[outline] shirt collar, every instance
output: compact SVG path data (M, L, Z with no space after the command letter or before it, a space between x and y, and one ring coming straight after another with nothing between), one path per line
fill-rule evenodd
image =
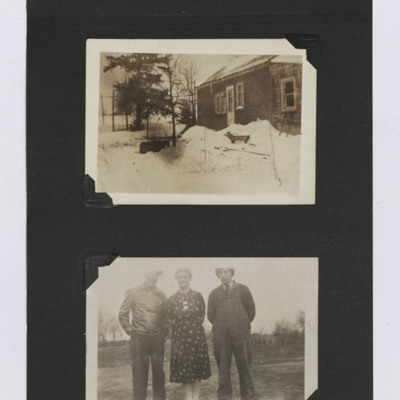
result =
M229 290L230 289L234 286L235 282L232 280L231 279L230 283L225 285L225 284L220 285L224 288L226 286L228 286Z
M158 290L157 286L152 287L152 288L147 285L146 282L143 282L140 287L142 289L148 292L153 292L158 291Z

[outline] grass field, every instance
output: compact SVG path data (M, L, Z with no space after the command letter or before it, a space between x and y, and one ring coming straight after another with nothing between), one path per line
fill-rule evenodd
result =
M252 369L253 380L258 400L304 400L304 357L298 352L261 352L253 348L254 355ZM98 400L126 400L132 398L132 383L130 365L119 365L119 366L99 368L98 383ZM208 380L201 382L200 400L216 399L218 372L214 358L210 355L212 375ZM184 400L181 385L168 382L169 362L165 362L167 400ZM232 362L232 378L234 394L234 399L240 399L239 392L239 382L235 364ZM151 392L151 374L150 372L149 381L148 400L152 399Z

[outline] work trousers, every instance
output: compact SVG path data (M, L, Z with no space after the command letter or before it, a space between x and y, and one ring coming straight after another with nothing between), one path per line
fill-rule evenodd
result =
M163 366L164 360L164 335L160 334L153 336L142 335L134 332L132 332L130 346L131 349L132 363L133 399L136 400L146 400L148 382L149 366L149 359L151 360L152 374L152 378L153 400L165 400L166 396L165 389L165 378Z
M241 400L247 400L254 399L254 390L250 370L251 360L250 337L250 330L246 328L245 324L235 323L231 321L228 323L224 323L214 330L213 336L214 342L214 355L217 361L219 377L218 382L218 400L232 400L231 367L232 353L234 354L239 376L240 386L240 392Z

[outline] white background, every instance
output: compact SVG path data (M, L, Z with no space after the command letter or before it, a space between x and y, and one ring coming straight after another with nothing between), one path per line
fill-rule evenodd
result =
M373 60L374 81L373 85L374 103L373 143L374 147L374 197L373 201L374 211L374 338L374 386L375 400L400 398L400 345L400 294L399 285L400 279L399 256L396 252L399 248L400 220L400 126L399 122L400 88L398 65L400 58L400 30L399 26L400 4L399 0L376 0L374 6L374 21Z
M26 344L26 265L25 232L26 228L25 161L25 78L26 21L24 0L0 0L0 124L0 196L1 230L0 253L1 257L0 302L0 382L1 398L9 400L20 400L26 398L25 370Z
M400 126L399 122L400 88L398 65L400 50L400 3L396 0L376 0L374 6L374 221L374 345L375 399L400 399L400 348L399 344L400 330L400 292L399 287L400 271L396 250L399 246L400 220L399 208L400 202ZM8 400L19 400L25 398L26 317L25 238L26 215L25 210L25 123L22 110L25 106L25 46L26 36L25 3L21 0L1 0L0 5L0 93L1 136L0 177L1 248L0 313L1 317L0 332L1 354L0 373L0 385L2 397Z

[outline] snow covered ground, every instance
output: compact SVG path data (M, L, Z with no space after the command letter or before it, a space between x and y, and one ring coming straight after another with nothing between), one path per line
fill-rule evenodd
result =
M139 154L139 143L145 139L146 131L130 132L125 131L113 132L100 131L98 147L98 170L96 188L97 192L120 193L226 194L252 195L297 195L299 188L300 136L287 136L283 132L279 137L279 132L265 120L259 120L245 125L234 124L220 131L216 131L195 125L178 138L176 147L171 146L157 153L149 152L145 154ZM235 135L251 135L248 142L237 141L233 144L226 135L227 131ZM151 126L153 131L157 129L157 138L169 133L167 125L163 131L159 124Z

